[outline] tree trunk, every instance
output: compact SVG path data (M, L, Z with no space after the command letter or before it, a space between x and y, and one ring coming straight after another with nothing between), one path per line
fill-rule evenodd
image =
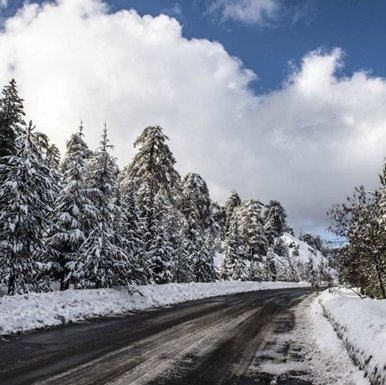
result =
M377 263L376 262L375 266L381 290L383 299L386 299L386 294L385 289L382 278L381 272L379 267Z
M11 275L8 281L8 295L14 295L15 293L15 276L13 275Z

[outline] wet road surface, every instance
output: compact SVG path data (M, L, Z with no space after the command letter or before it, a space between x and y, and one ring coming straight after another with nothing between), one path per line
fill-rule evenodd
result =
M65 385L112 384L117 385L140 384L163 385L213 385L217 384L262 385L311 385L308 381L302 378L302 373L286 373L278 377L256 370L256 364L264 357L262 350L273 333L287 333L294 325L293 307L310 293L311 289L286 289L245 293L211 298L181 304L171 307L136 313L122 317L108 318L7 337L0 340L0 384L19 385L38 383L42 385ZM288 348L279 360L288 360Z

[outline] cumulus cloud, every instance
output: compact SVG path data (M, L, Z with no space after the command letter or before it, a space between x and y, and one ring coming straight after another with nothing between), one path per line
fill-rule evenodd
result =
M244 68L241 62L228 54L221 44L203 39L184 39L179 22L166 15L141 17L134 11L109 12L103 2L96 0L59 0L45 5L28 4L5 23L5 29L0 34L0 83L5 85L11 77L17 78L28 116L63 149L70 133L76 130L79 120L84 119L87 140L93 146L97 145L105 121L107 121L120 165L128 164L133 155L132 142L148 124L161 124L171 139L170 146L178 161L177 167L182 174L192 170L199 173L208 181L213 198L223 201L230 190L236 188L244 198L252 196L262 200L279 199L287 207L291 222L297 229L314 230L324 225L325 212L333 201L341 201L353 186L363 183L371 187L376 184L376 175L381 167L386 147L386 82L363 71L356 72L350 77L338 77L337 72L344 64L343 52L339 49L326 52L318 50L307 54L278 90L256 96L249 86L256 78L254 73Z
M279 0L214 0L209 7L209 13L220 14L224 20L231 20L251 24L265 25L269 22L277 18L282 7Z

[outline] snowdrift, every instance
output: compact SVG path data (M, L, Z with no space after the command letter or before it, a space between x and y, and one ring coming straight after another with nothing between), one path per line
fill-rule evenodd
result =
M227 295L242 292L287 288L308 287L309 283L277 282L217 282L213 283L199 283L152 285L141 286L125 289L68 290L63 292L33 293L22 295L0 297L0 335L4 335L52 326L65 324L71 322L76 322L97 317L120 315L135 311L174 304L187 301L222 295Z
M354 293L346 289L340 289L330 293L327 291L321 294L319 301L323 309L324 314L330 322L338 335L344 343L352 359L366 374L372 385L386 385L386 300L361 299Z

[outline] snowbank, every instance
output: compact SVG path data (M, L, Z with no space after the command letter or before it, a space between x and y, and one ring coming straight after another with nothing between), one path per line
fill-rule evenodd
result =
M307 287L309 283L277 282L218 282L214 283L198 283L136 286L136 288L124 289L68 290L63 292L33 293L23 295L7 296L0 298L0 335L4 335L73 322L77 322L91 318L124 314L133 311L143 310L155 307L165 306L191 300L243 292L273 289Z
M281 352L285 352L287 360L267 361L266 365L272 370L268 373L278 372L278 374L287 373L292 371L297 372L300 376L298 384L329 385L370 385L368 379L364 377L364 372L354 365L342 340L338 338L332 326L323 314L323 310L318 301L319 296L314 294L301 301L295 309L296 322L293 329L287 334L283 333L275 335L274 345L269 344L269 349L274 348L278 357L282 358ZM271 353L264 351L264 355L273 357ZM264 371L264 365L259 368Z
M366 372L371 384L378 385L386 385L386 300L361 299L354 293L346 289L339 289L332 293L326 291L321 294L319 301L323 309L324 313L345 345L351 357L358 366Z

